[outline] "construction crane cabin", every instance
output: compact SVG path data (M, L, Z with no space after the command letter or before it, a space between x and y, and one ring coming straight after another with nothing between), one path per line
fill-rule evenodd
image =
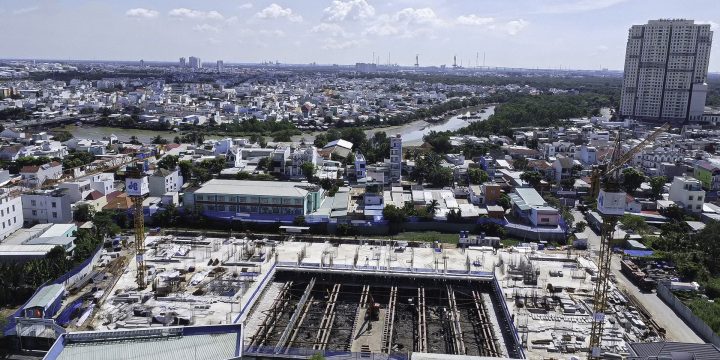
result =
M145 247L143 201L149 192L149 181L144 172L144 163L136 163L128 166L126 174L126 192L132 201L133 209L136 254L137 274L136 280L139 289L143 289L147 286L145 277L146 271L144 259Z
M601 231L600 251L598 257L598 271L593 296L593 313L589 347L589 359L602 359L602 354L601 346L605 320L605 313L608 307L607 301L608 297L611 258L612 258L611 244L616 222L624 214L626 202L626 193L620 189L620 171L623 166L632 160L634 156L648 144L653 142L660 134L671 128L667 123L650 134L636 146L621 155L620 146L620 134L616 133L615 142L612 157L608 163L597 166L593 169L591 184L591 195L597 199L597 210L603 221Z

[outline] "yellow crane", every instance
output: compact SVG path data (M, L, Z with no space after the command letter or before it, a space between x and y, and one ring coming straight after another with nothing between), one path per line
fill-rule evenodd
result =
M137 271L136 280L139 289L144 289L148 285L145 278L146 270L144 256L145 250L144 237L144 223L143 200L149 192L149 184L147 176L144 175L142 163L137 163L127 167L126 178L126 191L133 203L133 211L135 240Z
M597 166L593 169L591 181L591 196L597 199L597 209L603 220L601 231L601 240L598 264L597 278L593 295L593 313L589 349L589 359L598 359L602 358L601 349L605 312L607 308L607 301L611 258L612 254L611 246L615 225L619 217L624 214L626 193L620 190L619 177L619 170L647 145L651 143L662 133L671 127L666 123L650 134L637 145L625 153L620 155L620 136L617 132L611 160L605 164Z

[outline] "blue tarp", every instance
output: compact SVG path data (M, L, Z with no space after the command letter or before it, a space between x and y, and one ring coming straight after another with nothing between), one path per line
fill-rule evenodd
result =
M628 256L637 257L648 257L653 255L655 251L649 250L624 250L624 254Z

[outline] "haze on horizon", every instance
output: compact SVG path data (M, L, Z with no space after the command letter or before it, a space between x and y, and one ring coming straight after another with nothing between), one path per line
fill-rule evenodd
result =
M464 66L482 65L484 55L486 65L529 68L622 69L629 26L660 18L685 18L712 25L714 32L720 31L720 11L716 11L716 0L692 0L680 2L669 0L517 0L512 3L489 0L393 0L388 2L372 0L323 0L315 1L281 0L201 1L197 0L161 1L31 0L27 1L3 0L0 4L0 19L6 35L0 46L0 57L7 58L174 61L181 57L198 56L209 62L219 59L229 62L251 63L276 60L285 63L329 63L348 64L373 61L373 52L379 64L392 63L412 65L418 53L421 66L451 64L454 54ZM720 73L720 46L713 46L709 69Z

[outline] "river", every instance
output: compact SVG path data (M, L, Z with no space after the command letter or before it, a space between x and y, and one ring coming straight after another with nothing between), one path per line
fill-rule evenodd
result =
M406 146L416 146L422 144L422 137L432 131L454 131L467 126L472 122L485 120L494 113L495 106L488 106L483 113L478 114L478 118L470 119L460 119L464 115L469 115L469 111L479 111L482 107L468 109L464 112L439 123L431 123L421 120L398 126L371 129L365 131L368 137L379 131L385 132L389 137L400 133ZM172 142L174 138L181 134L171 131L161 131L91 126L93 125L69 125L56 129L69 131L74 137L97 140L107 139L112 133L122 141L128 141L131 136L136 136L140 142L149 143L158 135L167 140ZM312 142L318 132L298 135L293 137L294 142L304 138L306 142ZM209 135L205 139L219 139L223 136Z

